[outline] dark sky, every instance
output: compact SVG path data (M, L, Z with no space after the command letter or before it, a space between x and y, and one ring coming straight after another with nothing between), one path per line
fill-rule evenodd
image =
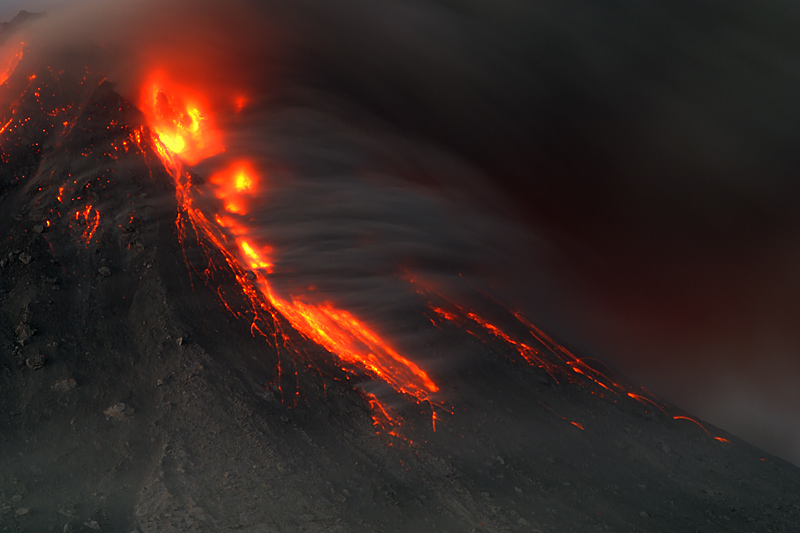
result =
M264 225L284 247L284 260L308 277L322 276L342 298L359 282L359 305L374 304L373 317L388 306L384 282L393 265L407 261L441 272L468 271L507 297L577 351L597 356L682 408L800 463L800 303L800 212L797 208L800 128L800 11L783 2L643 1L367 0L272 2L173 2L85 3L55 15L41 33L57 48L87 34L118 53L109 74L132 99L138 77L156 60L207 86L245 85L258 95L254 112L234 135L233 151L291 162L297 173L295 189L264 198ZM330 251L311 245L332 237L319 212L339 222L337 265L360 264L359 269L320 270L318 265L331 259ZM408 187L402 196L385 192L398 183ZM0 12L7 20L17 8L5 2ZM319 205L292 196L301 189ZM331 206L330 194L344 200Z
M4 0L0 5L0 21L7 21L11 19L22 9L32 12L40 12L50 10L57 6L60 6L68 2L65 0Z

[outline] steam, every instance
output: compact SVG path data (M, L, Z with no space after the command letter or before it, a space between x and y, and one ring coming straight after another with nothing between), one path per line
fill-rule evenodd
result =
M291 2L150 0L139 2L67 2L31 27L37 42L66 65L79 65L89 47L122 94L136 103L144 75L156 64L186 85L206 88L228 134L227 152L194 169L206 176L238 157L254 158L266 181L255 220L276 252L275 285L288 293L308 288L372 319L386 333L415 303L399 275L407 270L442 279L464 291L489 290L518 307L579 352L596 355L679 406L794 461L800 461L796 378L800 376L797 273L800 269L796 128L800 121L800 39L796 31L800 12L788 3L638 2L635 7L625 3L435 0L360 0ZM425 344L410 335L396 340L413 352ZM240 115L228 112L237 94L249 99Z

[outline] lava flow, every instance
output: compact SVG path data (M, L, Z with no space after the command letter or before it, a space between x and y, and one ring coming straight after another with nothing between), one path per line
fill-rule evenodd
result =
M648 409L653 408L674 420L685 420L694 423L709 436L720 442L730 442L723 437L713 436L703 424L691 417L681 414L675 415L668 412L670 405L661 402L645 389L641 387L635 387L619 379L614 379L596 368L585 359L579 358L566 348L558 343L518 312L512 311L495 301L510 317L518 329L525 332L530 340L524 340L490 322L473 311L452 301L433 289L422 287L418 280L412 278L411 282L417 286L417 292L429 301L430 319L435 326L440 327L445 323L454 324L471 335L484 342L492 340L503 342L529 364L538 368L549 375L557 383L562 380L583 385L589 383L595 387L590 392L601 397L609 397L615 402L620 398L629 398L643 405ZM578 422L565 419L580 429L584 429Z
M154 145L165 167L174 179L179 210L176 222L181 243L191 230L203 248L209 265L206 276L223 267L232 272L249 309L238 311L220 288L218 292L228 311L251 321L251 332L267 339L279 350L286 350L296 357L303 355L291 343L281 324L285 321L296 331L337 358L339 368L349 376L365 376L388 385L396 392L420 404L427 403L435 431L436 410L444 407L431 398L440 389L424 370L390 346L379 334L356 316L329 303L312 303L298 295L280 296L269 281L273 266L271 247L260 239L249 217L253 195L263 188L264 173L247 159L233 160L209 178L210 189L218 206L214 215L209 217L197 201L203 197L186 168L225 151L224 144L203 96L168 82L162 73L151 77L142 94L141 106L153 132ZM556 342L519 313L503 308L513 329L525 332L527 339L502 328L473 311L429 289L417 289L430 304L431 322L437 327L450 322L485 343L505 344L523 360L548 375L557 383L564 381L587 386L591 393L615 402L622 398L635 401L649 409L653 408L675 420L690 420L708 432L702 424L686 416L668 414L668 408L643 388L634 387L599 370L596 364L576 356ZM400 419L389 406L376 396L361 390L371 410L374 425L392 435L399 436ZM580 423L568 419L576 428L584 429ZM279 381L283 371L278 362Z
M269 281L272 265L269 246L261 242L248 224L249 199L261 184L260 177L248 161L237 161L209 178L215 196L221 205L220 213L210 219L195 202L198 192L183 164L191 165L224 151L220 133L215 128L201 97L166 82L162 75L153 76L143 93L142 107L155 136L157 151L175 181L179 210L177 225L182 242L190 228L206 249L212 269L220 267L212 261L213 252L221 253L225 264L233 272L238 284L250 307L247 313L238 312L225 302L229 310L251 320L251 331L271 340L277 348L292 349L281 327L281 316L297 331L338 358L340 369L351 375L365 375L388 384L393 390L419 403L428 402L435 423L434 403L430 396L440 389L423 369L397 352L372 328L352 314L329 303L315 304L294 296L285 299L276 293ZM364 393L373 412L373 424L399 437L396 427L401 424L388 405L382 403L375 395Z

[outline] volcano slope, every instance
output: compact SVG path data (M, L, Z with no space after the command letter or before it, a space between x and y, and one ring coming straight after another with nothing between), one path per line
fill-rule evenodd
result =
M431 351L459 349L460 365L435 375L451 408L432 428L431 412L415 404L397 408L405 422L398 437L377 430L361 384L339 373L326 352L284 325L288 341L319 363L294 365L224 306L218 295L236 286L233 271L202 276L209 260L201 243L181 239L175 221L179 210L173 181L157 155L142 114L106 84L85 76L71 81L46 70L16 87L23 96L3 115L0 226L0 528L5 531L639 531L711 532L796 531L800 509L800 470L729 435L721 441L670 406L657 406L622 395L601 395L593 383L559 380L510 356L507 344L479 341L457 327L446 327ZM81 103L60 108L59 101Z

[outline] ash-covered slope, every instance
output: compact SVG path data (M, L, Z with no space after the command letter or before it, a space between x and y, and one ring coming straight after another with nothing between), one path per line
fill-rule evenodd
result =
M557 384L537 370L506 357L506 348L482 344L455 328L444 328L440 348L459 346L464 364L445 374L441 390L455 408L432 429L429 414L398 406L407 421L402 439L376 432L367 401L346 379L299 365L278 381L278 353L223 307L217 291L234 282L231 273L217 275L212 287L200 275L206 260L194 242L180 242L175 222L178 209L171 180L155 152L142 115L105 83L56 84L61 74L42 71L4 118L0 180L0 269L0 530L9 531L360 531L794 531L800 509L800 470L739 441L720 443L689 420L676 420L639 402L603 399L576 383ZM312 355L322 349L289 332ZM62 87L76 87L67 99L58 95Z

